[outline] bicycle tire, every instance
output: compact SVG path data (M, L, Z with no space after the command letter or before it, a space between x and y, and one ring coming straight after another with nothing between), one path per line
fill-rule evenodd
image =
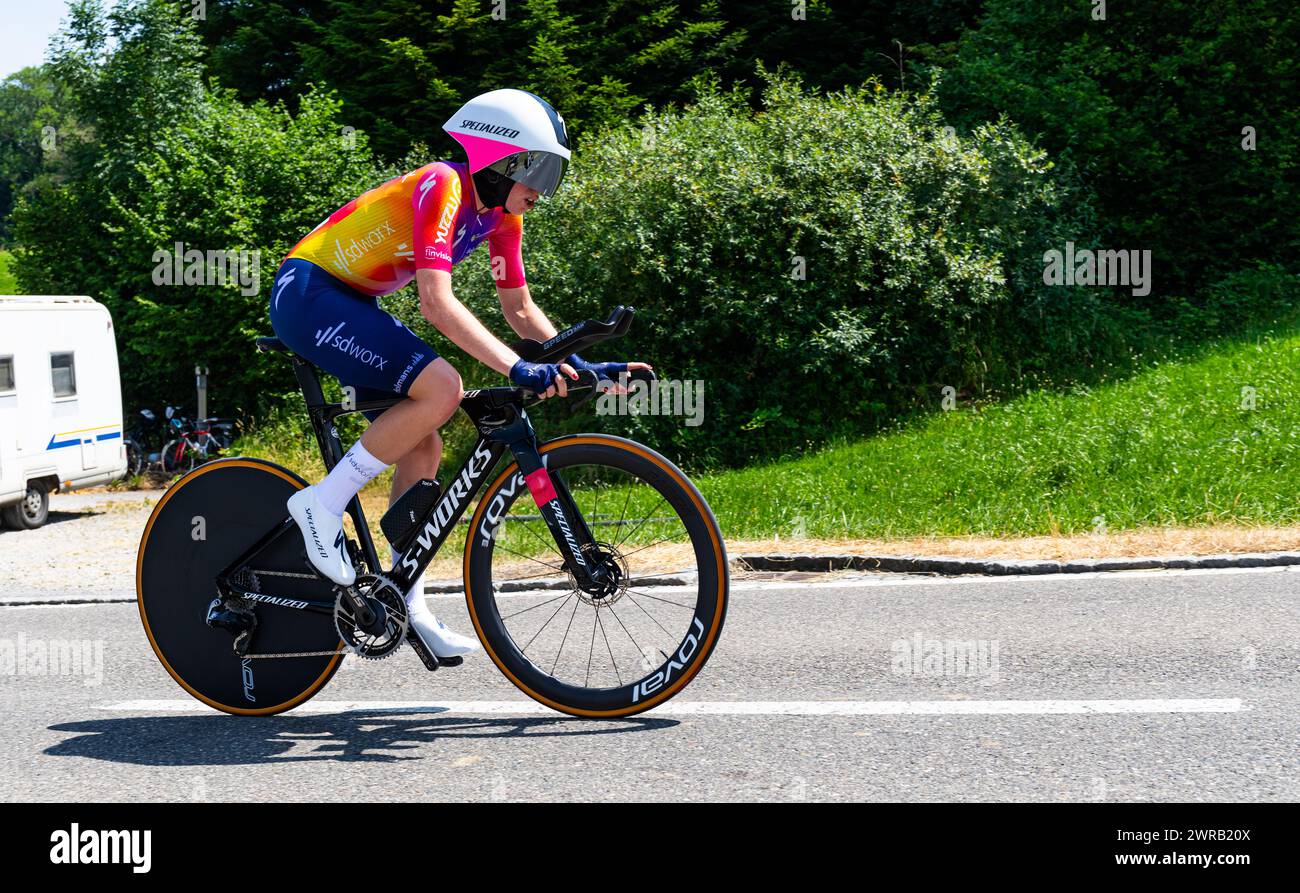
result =
M675 513L687 531L698 568L698 599L693 617L678 647L667 659L629 683L597 688L574 685L553 676L527 656L504 625L492 577L492 559L498 536L489 529L491 517L503 518L518 498L530 499L516 463L512 463L487 487L470 521L464 557L464 578L469 615L488 656L513 684L532 699L566 714L591 718L629 717L660 704L677 694L696 677L713 652L725 620L729 591L729 577L725 547L716 521L703 496L678 468L657 452L627 439L606 435L583 434L559 438L539 447L552 476L581 465L621 470L654 488Z
M226 458L201 465L174 483L155 506L142 536L137 559L137 605L149 644L168 673L190 695L218 710L236 715L268 715L283 712L307 700L330 680L341 662L341 655L240 660L233 652L231 633L205 626L207 607L217 595L215 577L285 516L285 503L290 495L308 484L289 470L257 458ZM257 605L258 626L251 643L252 654L336 650L342 647L331 616L272 606ZM256 560L257 569L311 574L297 531L289 531ZM321 579L267 576L258 580L261 592L286 597L332 600L332 585Z
M125 442L125 448L127 460L127 470L126 475L129 477L140 475L144 470L145 462L145 456L139 444L133 438L127 438Z
M188 473L194 469L194 458L193 453L184 439L175 439L165 444L160 454L160 460L162 471L166 474ZM188 467L184 467L186 457L190 458Z

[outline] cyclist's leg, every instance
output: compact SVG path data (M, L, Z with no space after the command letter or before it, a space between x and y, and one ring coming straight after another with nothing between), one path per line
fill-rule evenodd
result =
M429 440L458 408L462 396L461 381L455 369L392 315L379 308L377 300L354 291L305 261L287 260L277 275L272 301L272 323L282 342L353 388L357 401L400 393L409 398L381 413L366 413L372 424L339 464L319 483L291 496L288 507L300 526L309 556L320 571L338 582L350 583L351 564L342 543L342 510L363 485L396 461L400 468L394 473L409 485L422 476L435 477L442 440ZM424 600L422 578L406 593L412 627L438 658L450 658L477 650L477 641L449 630L430 613Z
M459 406L463 393L461 379L455 368L445 358L438 358L427 364L403 392L408 399L386 410L371 422L360 440L372 454L389 464L400 463L415 451L419 455L427 455L433 447L428 442L429 436L449 420Z
M439 431L434 429L396 461L388 503L390 507L413 485L421 479L436 479L443 451L443 443ZM392 395L381 390L351 385L357 403L381 399ZM450 395L460 391L460 383L458 375L454 382L448 381L444 393ZM372 423L383 414L383 410L362 413Z
M411 626L427 647L440 659L460 657L478 650L479 646L474 638L457 633L446 626L430 611L424 596L424 575L412 584L406 596ZM442 440L435 427L397 460L389 500L390 507L409 487L422 478L436 479L442 451ZM461 394L461 382L454 369L442 358L426 368L422 376L428 375L428 381L417 381L412 390L434 387L433 414L434 424L439 427L457 408ZM364 413L372 422L366 434L391 414L410 405L413 401L409 400L387 410ZM357 386L355 391L357 402L384 397L384 392ZM444 377L438 364L445 364L451 375ZM416 419L415 424L428 424L428 418Z
M278 336L290 348L349 385L410 397L374 425L390 434L376 447L377 455L368 449L375 441L370 428L321 482L291 496L288 509L300 526L309 557L321 573L339 583L350 584L356 576L342 536L342 514L353 495L454 411L454 406L440 418L442 401L429 399L438 380L445 381L454 370L408 328L380 308L376 299L354 290L309 262L292 259L285 261L277 275L271 299L271 322Z

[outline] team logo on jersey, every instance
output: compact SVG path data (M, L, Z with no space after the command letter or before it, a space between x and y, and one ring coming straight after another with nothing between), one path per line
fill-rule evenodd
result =
M384 220L369 231L351 239L347 245L343 245L337 238L335 242L334 262L337 268L347 272L351 274L350 262L357 262L371 250L383 244L387 237L397 235L397 229L388 220Z
M331 346L369 366L383 370L388 360L375 352L363 347L355 341L355 335L350 335L345 338L340 333L346 322L340 322L337 326L329 329L319 330L316 334L316 346Z
M425 200L428 194L438 182L436 176L429 176L418 185L419 193L418 207L422 208Z
M459 178L453 178L450 188L450 195L442 211L435 236L435 243L446 244L459 209L461 197L461 187Z

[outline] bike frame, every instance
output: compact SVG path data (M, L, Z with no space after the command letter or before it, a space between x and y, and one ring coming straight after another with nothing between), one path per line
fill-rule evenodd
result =
M507 449L511 451L520 469L509 490L511 494L522 484L530 490L569 570L581 588L599 587L607 577L601 568L590 565L584 554L595 541L563 481L546 470L533 427L524 408L524 392L512 386L467 391L460 406L474 423L480 436L439 500L418 524L418 534L385 574L404 594L416 582L478 493ZM290 351L289 356L307 405L310 421L327 469L333 469L344 456L334 420L350 413L383 410L402 402L405 396L348 404L326 402L315 366ZM305 599L289 599L250 592L232 579L281 536L296 534L296 524L288 515L217 576L217 586L223 596L318 613L333 613L335 604ZM381 566L359 497L354 496L346 510L353 520L365 564L377 574ZM344 589L360 619L371 614L363 598L352 586ZM468 534L492 538L496 530L486 529Z

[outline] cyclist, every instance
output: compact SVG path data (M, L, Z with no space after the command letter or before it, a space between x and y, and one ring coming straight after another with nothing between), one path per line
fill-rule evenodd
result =
M344 544L341 516L351 498L369 481L395 462L389 505L418 480L435 478L443 447L438 430L456 410L463 395L461 377L449 363L376 301L415 280L423 317L469 355L543 398L567 395L567 380L587 368L602 381L614 381L622 370L651 367L644 363L589 363L574 354L561 364L526 363L483 325L452 293L452 268L484 240L489 244L492 273L505 317L517 335L545 342L558 332L530 297L521 260L522 218L542 196L551 197L563 179L571 155L564 121L544 99L525 91L500 88L471 99L443 127L466 151L467 163L434 162L374 188L340 208L307 235L289 253L277 273L270 302L271 325L282 342L353 389L357 402L400 394L409 398L381 413L366 413L372 424L323 480L294 494L286 504L302 535L309 559L321 574L342 585L352 584L356 574ZM477 650L476 639L450 631L427 609L421 578L406 595L412 628L437 657L451 657Z

